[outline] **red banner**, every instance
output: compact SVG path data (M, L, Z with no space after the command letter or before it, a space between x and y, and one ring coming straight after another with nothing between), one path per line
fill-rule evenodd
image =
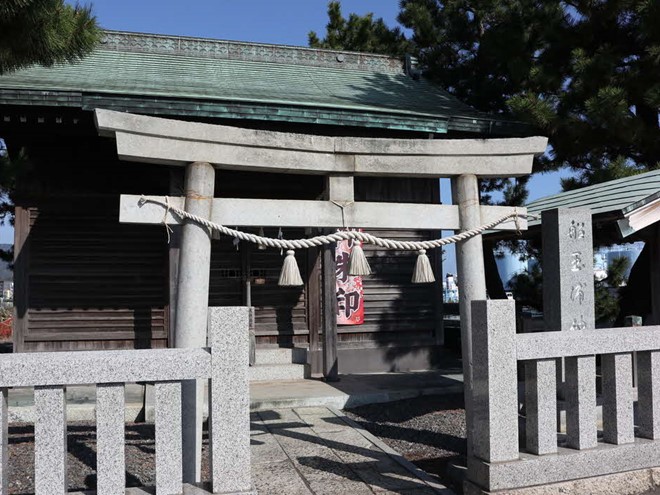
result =
M362 276L353 276L349 275L349 270L350 254L354 243L360 243L360 241L354 240L346 240L337 243L335 255L336 263L336 271L337 311L337 325L358 325L364 323L364 296L362 280Z

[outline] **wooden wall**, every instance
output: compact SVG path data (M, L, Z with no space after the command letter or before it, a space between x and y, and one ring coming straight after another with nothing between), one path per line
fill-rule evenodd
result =
M118 223L119 194L179 194L183 169L117 161L114 140L97 137L89 128L87 133L33 138L17 141L27 146L30 162L16 196L16 289L17 319L15 342L18 351L152 347L171 346L171 286L176 277L175 246L168 247L164 227L157 225L127 225ZM279 250L262 250L226 238L213 240L209 302L213 305L240 305L250 303L255 306L258 345L303 345L320 340L320 271L315 250L299 250L296 254L303 278L309 281L303 288L282 288L276 285L283 259ZM406 346L438 344L440 336L438 285L414 285L409 282L416 256L410 253L388 252L367 247L366 252L375 274L364 279L366 318L364 325L339 328L339 346ZM216 178L215 196L288 199L320 199L324 193L323 177L218 171ZM356 200L375 201L438 202L437 180L360 178L356 180ZM436 232L400 231L373 233L400 239L420 239L436 236ZM285 238L296 238L315 233L301 229L284 229ZM277 228L269 228L265 235L277 237Z

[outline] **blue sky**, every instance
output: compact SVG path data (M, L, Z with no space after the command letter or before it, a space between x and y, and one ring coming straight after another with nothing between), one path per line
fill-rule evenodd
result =
M314 30L321 35L325 32L327 0L245 0L241 1L229 0L95 0L93 4L93 10L101 26L108 29L203 37L269 43L307 46L307 32ZM345 15L351 12L362 14L373 12L376 17L382 17L388 25L395 25L399 0L342 0L342 8ZM530 183L530 200L559 192L559 173L533 177ZM13 243L13 230L6 225L0 228L0 243ZM448 252L447 271L455 270L453 252ZM441 195L447 202L450 197L448 184L442 183Z

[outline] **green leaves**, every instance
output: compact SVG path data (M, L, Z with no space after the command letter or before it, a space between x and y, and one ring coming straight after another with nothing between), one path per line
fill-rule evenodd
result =
M325 37L322 41L314 31L310 32L308 36L309 47L339 50L347 50L403 56L409 48L409 44L402 32L397 28L389 29L382 18L374 19L372 12L361 17L351 13L347 19L343 17L339 1L331 1L328 5L328 15L329 21L327 25Z
M537 0L402 0L398 22L412 32L408 40L398 28L390 28L368 16L342 18L339 2L330 2L328 32L324 40L315 39L313 46L369 51L398 55L408 50L419 59L425 74L466 103L480 110L505 115L528 122L550 137L551 152L537 161L537 171L569 167L576 171L576 179L565 183L570 187L658 168L660 164L660 129L658 125L660 92L660 2L652 0L624 0L616 2Z
M102 32L91 12L91 7L72 6L65 4L63 0L4 0L0 5L0 74L2 74L35 64L49 66L57 63L72 62L81 58L93 50L100 40Z

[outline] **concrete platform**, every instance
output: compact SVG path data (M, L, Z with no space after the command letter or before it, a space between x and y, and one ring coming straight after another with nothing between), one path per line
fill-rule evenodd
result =
M455 368L443 371L369 374L359 375L342 375L339 382L327 383L320 379L310 379L259 381L250 384L251 410L256 411L271 409L319 406L327 406L339 409L374 403L390 402L425 395L462 393L462 374ZM67 416L70 421L85 420L95 420L95 386L67 386ZM125 396L126 404L126 421L142 421L146 419L149 422L153 421L153 408L150 404L151 395L148 390L145 402L145 386L141 384L127 384ZM15 388L9 390L9 422L34 422L34 407L33 390L29 388Z
M396 401L426 395L433 395L461 393L463 389L462 374L453 369L443 371L341 375L339 382L325 382L321 379L316 379L285 381L255 382L250 384L251 402L251 409L255 411L267 409L318 406L327 406L340 409L368 404Z

